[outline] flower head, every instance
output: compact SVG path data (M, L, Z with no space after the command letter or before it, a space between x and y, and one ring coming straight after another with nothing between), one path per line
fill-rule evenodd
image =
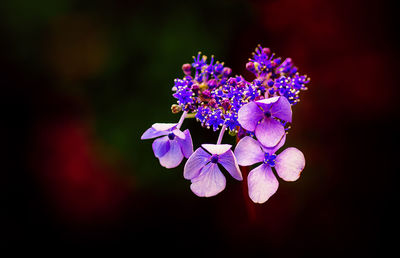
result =
M235 155L238 161L238 164L242 166L249 166L258 163L262 164L250 171L248 178L248 187L249 195L253 202L258 203L264 203L278 190L279 183L272 170L274 168L279 177L286 181L296 181L300 176L301 171L304 169L305 161L303 153L297 149L292 147L286 149L276 156L275 152L284 145L286 137L284 136L278 144L273 148L266 148L253 138L247 136L240 140L235 149Z
M243 178L233 152L229 149L233 146L226 144L204 144L194 152L187 161L184 168L184 178L190 180L191 180L191 189L197 196L206 197L214 196L224 190L226 183L225 177L219 169L218 164L223 166L234 179L241 181Z
M158 137L160 138L155 139L152 145L154 155L158 158L161 165L167 168L172 168L176 167L180 164L184 157L189 158L193 151L193 146L191 136L189 130L187 129L183 132L177 128L178 124L164 123L155 123L149 129L145 131L141 137L141 139L150 139Z
M287 181L293 181L297 179L305 164L304 157L300 151L294 148L288 148L279 154L274 153L284 144L292 119L292 111L291 107L300 101L299 95L301 91L306 90L310 79L305 75L300 75L291 58L284 59L275 55L269 48L264 48L258 45L245 67L255 75L255 79L247 81L242 75L233 75L231 68L225 67L223 63L199 53L193 57L193 62L182 65L183 77L175 79L172 89L176 103L172 104L171 111L175 114L184 111L177 124L166 124L156 123L142 135L142 139L156 138L153 143L153 151L163 167L170 168L178 166L185 156L188 159L184 167L184 178L191 181L191 189L197 196L206 197L217 195L225 188L226 179L219 168L224 167L231 176L238 180L243 180L238 164L246 167L256 163L262 163L248 174L249 193L250 197L254 202L264 203L278 189L278 181L271 168L276 170L278 176ZM203 144L194 153L191 136L188 130L180 131L180 126L186 117L196 119L202 126L215 131L220 130L216 144ZM234 154L231 149L231 145L221 144L224 133L228 128L230 136L236 136L239 141Z

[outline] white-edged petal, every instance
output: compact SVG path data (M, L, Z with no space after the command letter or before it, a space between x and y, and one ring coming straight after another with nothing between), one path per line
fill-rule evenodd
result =
M236 146L234 153L236 157L238 164L242 166L249 166L259 162L262 162L264 158L264 153L262 149L261 148L261 144L256 140L249 136L246 136L240 140Z
M210 160L210 154L200 147L190 156L186 163L184 167L184 173L183 171L184 178L190 180L198 176L201 170Z
M301 173L305 166L305 158L302 152L296 148L291 147L286 149L282 152L276 157L276 162L275 168L277 173L283 180L288 181L295 181L299 178Z
M226 180L224 176L219 169L217 163L210 163L204 166L199 175L191 180L192 183L190 187L195 194L200 197L209 197L214 196L224 190L226 184Z
M202 144L201 146L205 149L212 154L215 154L220 155L228 151L232 146L233 145L225 144Z
M183 155L179 144L176 140L170 140L170 148L168 152L166 152L164 156L159 157L160 164L164 167L168 168L172 168L176 167L180 164L183 159Z
M263 203L267 201L277 190L279 186L279 183L269 165L263 164L250 171L247 179L248 181L248 188L249 196L253 202L258 203Z

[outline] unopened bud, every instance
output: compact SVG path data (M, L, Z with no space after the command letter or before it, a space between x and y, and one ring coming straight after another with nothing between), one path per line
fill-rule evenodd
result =
M199 85L198 84L194 84L191 86L191 90L196 91L200 89Z
M210 89L214 89L218 84L218 82L214 79L210 79L209 81L208 79L207 85L208 83L208 88Z
M192 68L191 64L190 64L186 63L188 64L183 64L182 67L183 73L184 71L185 75L190 75L191 73L191 68Z
M253 62L248 62L246 65L246 69L251 72L255 72L255 67Z
M262 49L263 53L264 53L268 56L269 54L270 56L271 50L268 48L264 48Z
M231 75L232 71L232 69L228 67L225 67L222 72L223 76L227 77Z
M230 107L230 103L229 99L223 99L221 102L221 106L226 110L228 110Z
M209 90L204 90L201 95L202 95L203 98L208 99L211 97L211 94Z
M212 107L217 108L218 106L215 99L213 97L208 103L210 107Z
M182 107L181 106L177 104L173 104L171 107L171 110L173 114L176 114L182 111Z

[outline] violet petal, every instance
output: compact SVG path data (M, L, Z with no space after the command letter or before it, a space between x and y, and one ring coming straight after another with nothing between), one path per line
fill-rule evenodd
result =
M285 133L279 142L275 147L269 148L266 147L261 145L261 147L265 153L273 154L277 151L285 144L286 139L286 135Z
M285 132L284 128L282 124L276 120L272 118L264 118L262 122L258 125L255 131L255 134L259 142L266 147L269 148L275 147L279 142L285 133Z
M142 140L147 139L155 138L161 136L166 135L169 133L170 129L177 125L178 124L164 123L155 123L150 128L145 131L141 137Z
M233 145L225 144L202 144L201 146L209 152L209 153L214 154L220 155L228 151L232 146Z
M273 105L279 101L280 96L276 96L278 97L273 97L256 101L255 103L265 111L263 112L269 111Z
M189 158L192 155L193 151L193 146L192 139L190 133L188 129L187 129L183 132L185 136L185 138L183 139L177 138L178 143L179 143L183 154L185 158Z
M159 158L160 164L164 167L169 168L173 168L178 166L181 162L183 158L183 156L179 143L175 140L169 140L170 146L170 147L169 151L165 153L166 154L160 157Z
M154 140L152 146L154 154L157 158L159 158L165 155L170 149L170 144L169 140L167 136L165 136Z
M301 173L305 166L305 160L304 156L302 152L296 148L292 147L286 149L282 152L276 157L276 163L275 168L277 173L283 180L288 181L295 181L299 178Z
M260 143L251 137L250 136L246 136L240 140L236 146L235 151L234 151L238 164L242 166L249 166L259 162L262 162L264 159L264 154L262 149Z
M238 121L243 128L249 131L253 131L255 130L258 123L263 117L264 115L261 109L259 108L255 102L250 102L241 107L238 112Z
M226 183L226 179L222 173L219 169L217 163L210 163L204 166L199 175L191 180L192 183L190 187L195 194L200 197L209 197L214 196L221 192L225 187Z
M270 109L271 115L275 117L288 122L292 122L292 113L291 106L289 102L286 97L280 96L278 101L273 104Z
M185 139L185 134L181 131L178 129L174 129L172 132L174 135L183 140Z
M264 203L277 191L279 184L270 167L270 166L263 164L250 171L247 179L248 181L248 188L249 196L253 202L258 203Z
M184 178L190 180L199 175L200 171L210 160L211 155L205 151L205 150L200 147L190 156L186 163L184 167Z
M160 131L172 130L173 127L177 125L177 123L156 123L152 125L152 126L155 130Z
M220 163L231 175L231 176L237 180L242 181L243 179L241 172L234 154L233 154L232 150L230 150L218 156L218 163Z

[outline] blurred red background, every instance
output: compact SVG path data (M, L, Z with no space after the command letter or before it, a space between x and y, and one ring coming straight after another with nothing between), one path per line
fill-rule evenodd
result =
M186 2L182 1L154 4L126 1L81 3L74 1L28 3L21 0L2 4L1 48L4 73L1 80L3 88L3 140L6 144L2 182L5 216L1 221L6 247L28 247L34 250L59 249L101 251L107 249L128 251L133 254L163 250L174 253L217 255L261 255L270 257L333 256L379 256L395 242L389 239L395 191L394 183L395 133L397 82L394 78L398 55L394 6L384 2L303 0ZM154 122L166 122L175 118L168 109L173 100L169 92L173 79L180 76L180 66L199 50L208 55L214 54L239 74L250 75L245 69L245 62L258 43L270 48L279 56L292 58L301 71L312 77L309 91L303 93L299 104L294 107L294 122L288 138L288 145L298 147L306 155L306 167L299 181L292 183L281 182L277 193L264 205L252 204L239 182L228 179L225 191L214 198L202 199L190 193L189 184L182 177L182 167L168 171L159 166L151 151L151 143L139 141L140 135ZM210 138L194 121L184 122L195 138L195 147Z

